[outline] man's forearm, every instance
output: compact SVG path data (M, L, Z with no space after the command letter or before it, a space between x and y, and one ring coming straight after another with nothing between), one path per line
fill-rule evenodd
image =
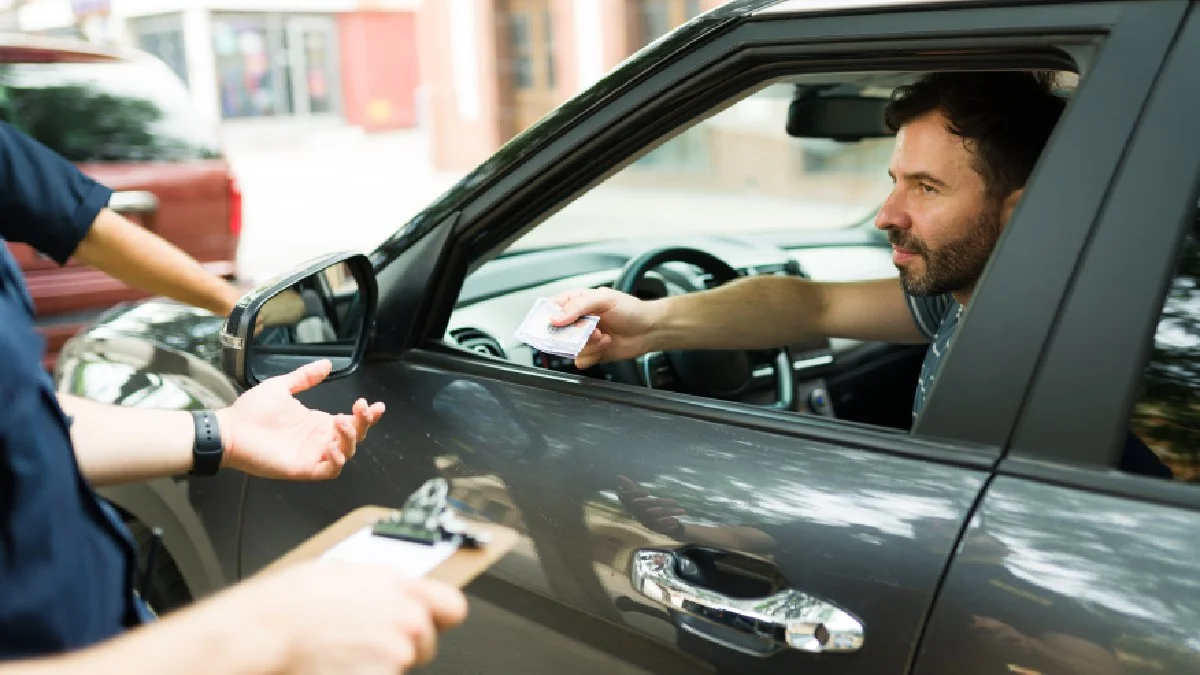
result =
M764 276L735 281L713 290L654 301L658 306L649 341L654 351L681 349L764 349L783 346L816 335L819 328L823 299L820 284L797 278Z
M794 277L763 276L739 280L709 291L655 300L648 342L652 350L683 349L769 349L815 338L838 338L906 343L924 343L926 339L917 326L898 280L891 278L844 282L817 282Z
M132 287L153 293L170 297L189 304L207 309L219 315L226 315L242 295L234 285L207 270L194 259L164 239L136 225L108 208L100 212L88 233L76 250L75 255L80 261L103 271Z
M131 408L103 404L60 393L59 401L65 412L72 417L71 434L77 460L83 474L93 485L106 486L186 473L192 466L192 451L195 435L192 417L188 412Z

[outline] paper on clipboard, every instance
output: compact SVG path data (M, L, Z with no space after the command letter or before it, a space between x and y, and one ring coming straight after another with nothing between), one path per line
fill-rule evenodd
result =
M387 564L400 570L407 576L429 578L462 588L494 564L515 546L519 538L517 531L509 527L483 522L472 522L470 529L488 540L482 548L459 547L453 542L430 545L410 542L395 538L374 535L371 528L382 519L394 517L396 509L370 505L357 508L308 539L263 569L264 573L306 560L329 561L373 562Z
M368 563L385 565L399 571L408 578L417 578L422 577L447 560L458 550L458 546L450 542L439 543L432 546L372 535L371 526L366 526L358 530L352 535L336 544L321 555L321 559L358 563Z

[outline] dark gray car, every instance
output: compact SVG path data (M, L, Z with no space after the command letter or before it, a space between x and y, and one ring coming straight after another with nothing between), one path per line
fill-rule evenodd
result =
M123 405L193 408L228 404L239 388L317 358L333 358L339 373L301 400L326 410L345 409L358 396L386 402L389 411L338 480L315 485L265 481L234 473L140 484L106 492L137 528L164 527L166 551L154 573L151 601L166 610L249 575L357 505L398 505L429 477L446 477L460 511L517 528L522 542L469 588L471 617L447 638L431 673L1200 673L1200 489L1192 485L1199 452L1200 258L1193 242L1200 163L1200 14L1189 0L1081 2L812 1L728 3L660 39L513 140L368 256L333 253L247 295L224 326L221 318L160 300L119 308L67 345L57 371L61 390ZM585 372L511 338L534 299L574 286L610 285L649 298L698 291L750 273L840 278L871 276L888 243L869 224L876 193L852 168L880 169L889 141L877 118L889 91L926 71L1015 68L1059 72L1069 105L988 268L919 419L908 417L924 347L835 341L747 353L658 354ZM1173 469L1175 482L1122 471L1118 461L1130 428ZM684 512L685 536L635 507L631 496L671 499ZM289 323L254 331L255 316L274 301L305 308ZM798 207L850 223L845 229L787 221ZM718 169L708 178L662 169L696 156ZM812 206L833 191L857 195L859 211ZM772 183L767 173L797 162L803 175ZM803 206L780 201L795 190L812 190ZM729 224L728 231L706 230L705 217ZM796 145L761 146L761 133ZM586 201L616 187L619 200Z

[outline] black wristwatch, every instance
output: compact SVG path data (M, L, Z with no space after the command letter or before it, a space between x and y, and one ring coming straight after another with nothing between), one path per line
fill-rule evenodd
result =
M213 411L192 411L195 430L195 439L192 452L193 464L190 474L194 475L209 476L216 474L220 468L223 454L223 446L220 436L217 418Z

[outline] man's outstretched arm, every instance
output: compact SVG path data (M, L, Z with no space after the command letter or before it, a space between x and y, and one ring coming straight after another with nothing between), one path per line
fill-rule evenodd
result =
M199 262L163 238L133 223L114 211L104 207L99 213L74 253L76 258L118 279L128 285L154 294L167 296L223 316L229 313L242 294L233 284L205 269Z

